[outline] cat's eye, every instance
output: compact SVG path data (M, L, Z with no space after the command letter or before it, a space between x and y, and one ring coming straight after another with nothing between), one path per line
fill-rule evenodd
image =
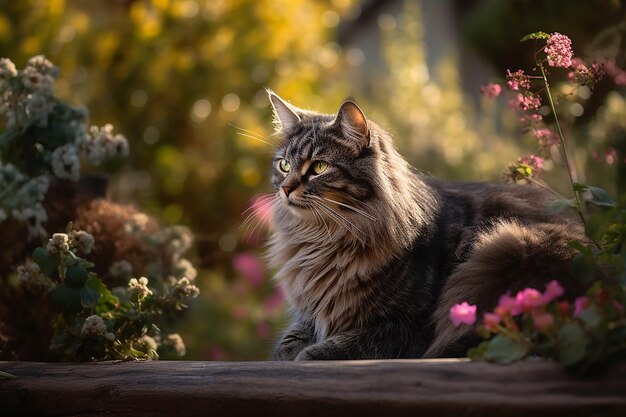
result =
M284 159L281 159L278 164L279 168L282 172L287 173L289 172L291 167L289 162Z
M327 162L321 161L314 161L312 165L312 170L314 174L318 175L322 173L327 169L329 164Z

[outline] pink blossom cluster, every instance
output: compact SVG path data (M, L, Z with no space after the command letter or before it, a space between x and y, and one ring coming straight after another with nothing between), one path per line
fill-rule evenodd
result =
M541 100L540 96L529 91L524 93L519 93L509 102L509 106L514 109L526 111L532 109L537 110L541 105Z
M517 163L510 164L503 174L505 181L515 183L522 181L531 182L531 179L538 178L543 169L544 158L532 154L517 159Z
M554 280L548 283L543 293L533 288L526 288L520 291L514 296L507 294L501 296L494 311L484 313L483 324L487 329L495 330L502 324L512 330L518 330L517 325L512 318L524 313L532 317L534 326L537 331L545 333L553 327L555 319L553 315L546 310L546 306L560 297L564 294L564 288ZM476 306L464 302L451 307L449 315L453 325L457 327L462 324L473 325L476 320ZM580 314L585 307L585 299L581 297L576 311L575 315Z
M612 77L616 85L626 86L626 71L619 68L616 64L614 59L608 59L603 63L604 67L607 74Z
M598 82L603 79L606 73L604 63L594 63L589 66L585 64L581 58L574 58L572 61L572 65L573 71L569 71L568 78L569 80L580 85L584 85L592 88Z
M499 84L495 83L490 83L480 87L480 91L482 95L488 98L494 98L499 96L502 90L501 86Z
M594 159L605 162L606 164L611 165L619 161L620 157L618 150L611 146L610 146L601 152L597 150L591 150L591 154ZM626 163L626 158L624 158L622 162Z
M507 86L512 90L528 89L531 87L530 78L529 76L525 75L523 70L519 70L512 73L507 69L506 77L507 81Z
M544 147L548 147L559 143L559 136L555 132L550 129L546 128L540 128L533 130L533 136L537 139L540 146Z
M519 121L518 120L520 127L521 133L526 133L536 128L543 126L543 117L539 114L529 114L520 116Z
M555 31L547 41L545 49L547 56L548 65L555 67L562 67L567 68L571 67L573 54L570 38Z

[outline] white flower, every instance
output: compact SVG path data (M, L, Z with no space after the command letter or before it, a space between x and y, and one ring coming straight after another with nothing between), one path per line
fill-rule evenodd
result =
M37 122L38 125L43 127L47 126L48 118L49 114L54 110L54 102L43 94L37 93L28 94L23 103L25 120L21 123Z
M48 253L52 254L63 253L69 250L69 236L64 233L55 233L52 237L48 242L46 249L47 249Z
M6 58L0 58L0 80L6 81L17 76L18 73L15 65L10 59Z
M27 68L31 67L44 74L49 74L54 75L55 71L55 67L53 63L47 59L44 55L37 55L30 58L27 62Z
M199 294L199 289L195 285L191 284L188 278L184 277L175 283L172 289L172 295L176 298L180 299L189 298L196 298Z
M148 279L144 277L138 278L140 279L132 278L129 280L128 289L131 293L137 295L138 299L142 299L154 293L149 289L148 284Z
M94 243L94 239L92 235L84 231L72 231L71 236L71 244L76 250L78 254L83 255L89 254L91 251Z
M158 345L155 339L150 336L146 335L143 335L137 342L141 351L147 352L149 350L157 351Z
M76 146L72 144L66 144L54 150L52 154L52 163L53 173L60 178L67 178L77 182L80 176L80 162L78 152Z
M174 264L172 268L174 274L180 277L185 277L189 279L189 281L194 281L197 276L197 271L193 265L188 260L183 258Z
M121 134L117 134L111 138L108 138L105 143L105 147L107 151L107 157L122 156L128 156L129 152L129 147L127 139Z
M141 213L137 213L133 215L126 223L124 227L125 232L129 234L133 234L145 231L150 220L146 214Z
M105 336L107 329L106 325L101 317L97 315L93 315L86 318L81 330L81 336Z
M31 66L27 66L23 71L21 80L25 88L33 92L40 92L46 95L51 96L54 88L54 79L51 75L44 73L40 72L37 68Z
M186 353L186 348L183 340L181 336L177 333L167 335L162 341L162 344L170 348L174 351L177 356L184 356Z

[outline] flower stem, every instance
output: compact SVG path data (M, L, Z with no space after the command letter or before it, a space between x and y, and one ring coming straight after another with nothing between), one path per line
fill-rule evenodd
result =
M551 94L550 87L543 65L538 62L538 65L541 71L549 104L553 114L560 140L561 147L566 165L571 187L573 192L576 203L576 210L584 226L586 223L582 211L582 203L579 194L575 189L574 184L573 167L570 162L570 158L559 121L553 99Z

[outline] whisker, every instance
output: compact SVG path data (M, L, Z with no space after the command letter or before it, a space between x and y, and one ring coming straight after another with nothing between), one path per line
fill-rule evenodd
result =
M236 134L253 139L254 140L261 142L270 146L274 146L273 144L262 139L246 133L240 132L235 132Z
M366 212L362 210L347 204L325 197L319 197L327 201L337 204L341 206L352 210L359 214L363 215L364 216L373 221L377 221L376 217L373 216Z

